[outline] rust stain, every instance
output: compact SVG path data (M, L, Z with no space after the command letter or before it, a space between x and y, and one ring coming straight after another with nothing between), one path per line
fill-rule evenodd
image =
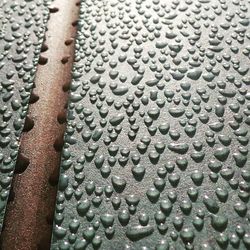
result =
M66 112L65 108L68 97L65 86L70 82L72 64L74 52L74 38L76 34L76 27L72 24L78 19L79 4L78 0L55 0L50 9L51 14L46 35L46 40L42 50L40 62L37 71L35 83L34 94L32 95L27 122L27 132L23 133L21 138L20 159L26 159L24 162L19 160L20 165L17 169L13 182L13 191L14 195L8 204L4 228L1 238L3 250L28 250L39 249L44 250L49 249L55 203L55 199L57 190L57 183L60 161L60 153L54 147L55 142L62 137L65 130L65 120L64 116Z

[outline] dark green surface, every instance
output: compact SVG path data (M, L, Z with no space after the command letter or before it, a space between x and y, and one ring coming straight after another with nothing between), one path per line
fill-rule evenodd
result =
M1 232L4 214L7 202L18 151L20 134L23 128L25 117L27 112L30 93L33 87L33 83L41 46L45 32L45 24L48 18L48 10L47 5L51 1L45 0L1 0L0 3L0 230Z
M250 37L249 28L249 1L204 0L168 1L153 0L87 1L82 0L68 113L68 123L61 165L61 174L57 199L52 244L52 249L176 249L249 249L250 245L249 207L250 173L248 157L250 113L249 72Z

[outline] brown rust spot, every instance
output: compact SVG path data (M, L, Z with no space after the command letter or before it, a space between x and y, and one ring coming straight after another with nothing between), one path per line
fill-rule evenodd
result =
M39 100L39 96L35 93L33 92L35 91L32 91L29 101L30 104L33 104Z
M62 64L65 64L69 62L70 56L71 55L66 55L68 56L64 56L61 60Z
M44 52L48 50L48 48L47 44L43 43L41 48L41 52Z
M74 40L74 38L70 38L65 41L65 45L68 46L72 44Z
M17 174L23 173L27 168L29 166L30 162L29 158L27 156L20 152L18 155L16 163L15 172ZM12 189L13 191L13 186Z
M29 132L32 128L33 130L34 125L34 121L35 120L31 119L28 115L25 120L23 131L24 132Z

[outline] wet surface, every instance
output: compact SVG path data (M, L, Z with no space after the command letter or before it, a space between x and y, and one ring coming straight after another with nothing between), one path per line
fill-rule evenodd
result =
M62 153L61 171L55 211L52 245L52 249L246 249L250 247L249 204L250 176L248 150L249 144L250 85L249 64L250 45L249 20L249 1L202 0L170 1L151 0L123 1L97 1L81 1L81 9L73 70L64 147Z
M22 0L14 1L9 1L3 0L0 4L0 187L0 229L1 231L5 211L17 158L19 146L20 135L23 128L27 112L30 95L33 85L37 65L41 47L45 32L45 25L47 21L49 12L48 12L47 4L50 2L46 0L40 1L26 1Z
M81 0L80 20L76 20L77 12L75 8L80 2L64 0L23 0L11 1L3 0L0 4L0 213L1 249L49 250L53 216L54 220L51 249L250 249L250 213L249 204L250 185L249 132L250 119L249 66L250 44L249 15L250 1L246 0L92 0ZM73 33L77 25L78 33L75 50ZM58 179L61 149L62 151L60 182ZM74 53L75 56L71 82L70 71ZM63 134L66 127L66 131L63 145Z
M76 0L55 0L49 7L50 17L46 26L45 40L42 45L41 53L39 57L39 63L36 73L35 83L30 100L29 108L20 142L20 148L12 184L12 190L6 212L4 224L4 229L1 236L1 249L8 250L30 250L37 249L44 250L49 249L58 179L59 174L60 154L60 148L62 148L62 142L57 138L62 138L65 130L66 110L66 106L68 97L67 88L71 79L71 71L74 52L74 39L77 28L71 24L77 19L79 7ZM57 142L59 150L54 146ZM58 29L59 22L62 26Z

